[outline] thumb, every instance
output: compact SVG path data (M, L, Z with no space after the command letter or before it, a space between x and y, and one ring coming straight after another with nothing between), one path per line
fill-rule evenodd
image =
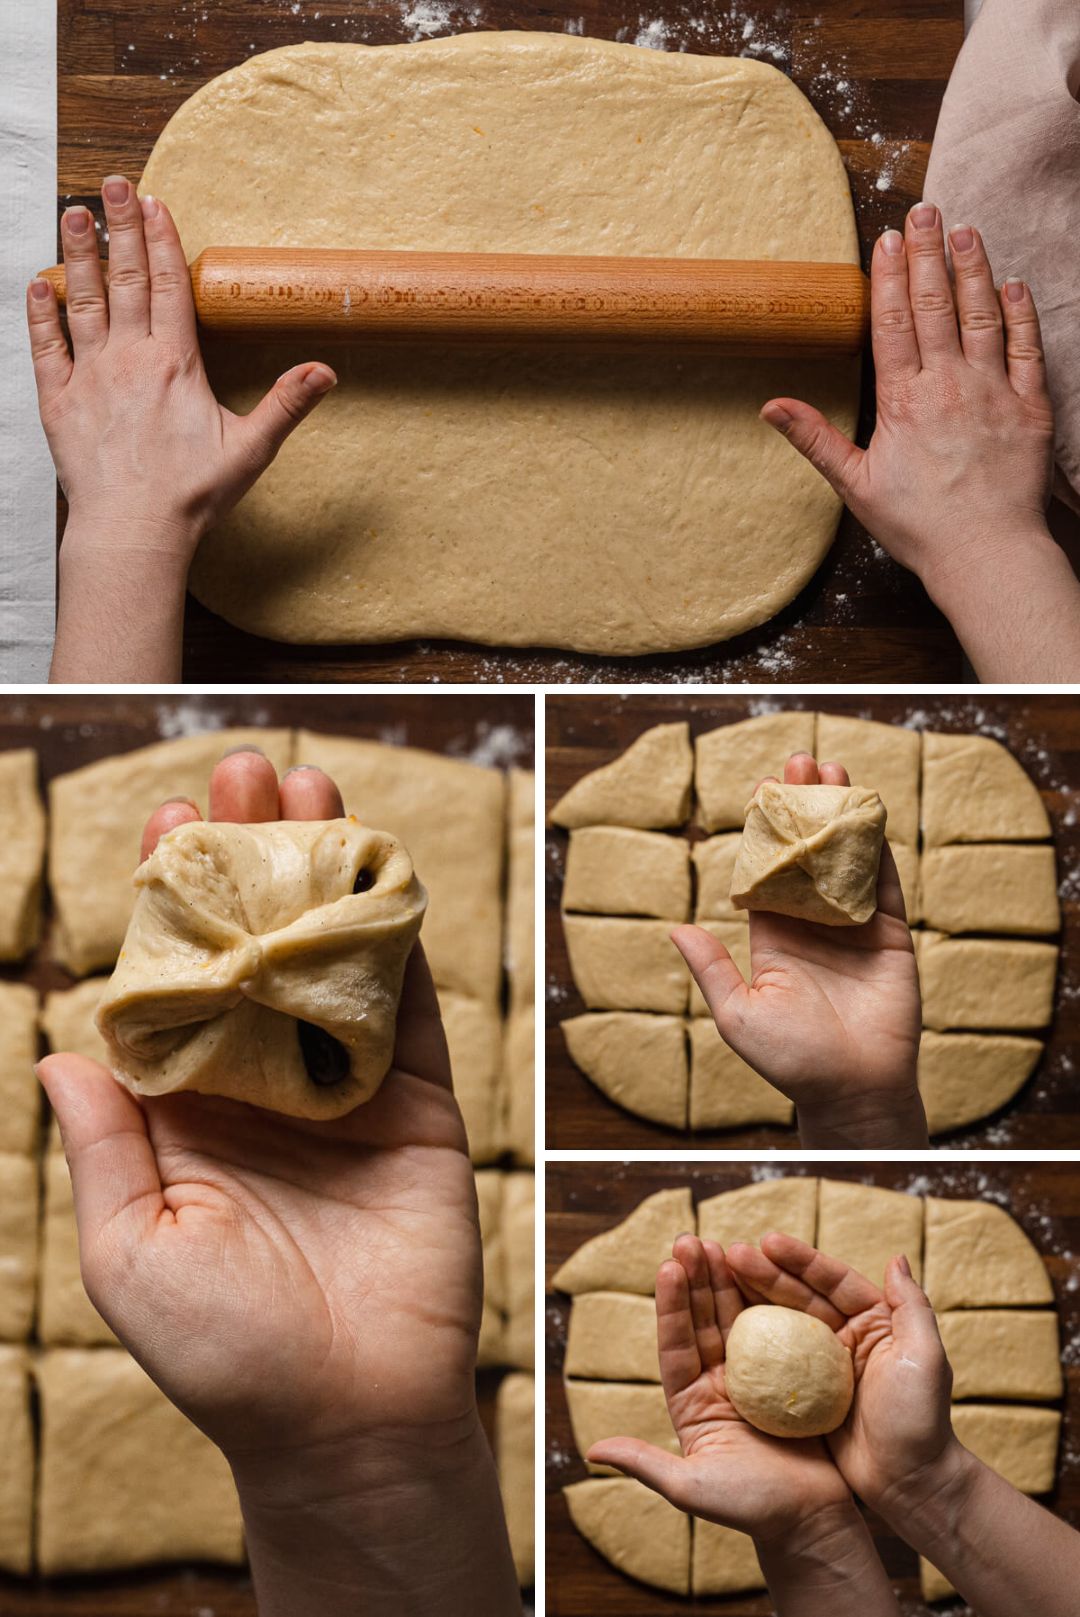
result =
M766 404L760 412L761 418L785 436L788 440L830 484L842 500L848 502L860 470L865 453L829 422L821 412L809 405L792 399L774 399Z
M637 1439L626 1437L616 1437L600 1441L590 1448L586 1457L590 1463L609 1466L638 1481L661 1495L678 1508L689 1511L694 1511L695 1477L685 1458Z
M671 939L683 957L706 1001L719 1030L723 1033L723 1022L730 1010L729 1001L747 992L747 984L727 949L704 928L693 925L682 925L672 930Z
M937 1358L944 1359L944 1351L935 1314L923 1289L913 1278L907 1258L900 1256L892 1258L886 1270L884 1289L885 1298L893 1312L892 1323L893 1338L902 1351L915 1362L924 1366L932 1365Z
M262 461L263 469L273 460L288 437L337 383L337 375L327 366L320 363L305 363L283 374L256 407L244 418L247 439Z

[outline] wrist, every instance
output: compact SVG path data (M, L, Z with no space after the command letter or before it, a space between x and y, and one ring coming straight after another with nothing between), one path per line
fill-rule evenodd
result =
M921 1147L929 1144L925 1113L914 1072L910 1079L894 1091L847 1095L834 1099L797 1104L797 1121L802 1146L829 1149L855 1148L861 1149Z
M923 1554L929 1554L935 1542L955 1537L961 1520L969 1508L970 1497L977 1484L980 1464L952 1433L939 1454L914 1469L898 1481L889 1483L866 1498L866 1503L895 1531Z
M1043 515L1036 513L1026 513L1011 520L998 512L985 526L983 538L952 547L944 554L935 546L917 569L921 581L936 606L953 622L986 587L996 589L1002 572L1013 566L1027 568L1041 559L1052 560L1060 551Z
M111 512L73 502L69 509L60 549L60 565L88 558L98 567L120 563L129 568L143 567L165 570L170 562L182 568L184 577L205 530L199 521L163 509L156 513L133 510Z

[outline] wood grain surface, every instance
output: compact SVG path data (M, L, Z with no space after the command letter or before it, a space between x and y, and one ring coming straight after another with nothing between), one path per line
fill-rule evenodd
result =
M6 699L0 706L0 751L32 745L38 751L43 782L98 759L198 730L243 725L292 726L419 747L486 762L533 768L533 698L499 693L432 698L388 693L368 696L322 695L212 696L169 697L48 695ZM257 1617L247 1572L193 1567L59 1580L16 1580L0 1575L0 1617L232 1617ZM29 982L41 992L72 986L74 979L50 959L46 940L23 967L2 967L0 979ZM495 1396L501 1373L485 1370L478 1375L481 1415L490 1436L493 1432ZM47 899L44 934L47 938L52 913Z
M551 1275L583 1241L621 1221L643 1197L669 1185L692 1184L695 1201L747 1183L756 1171L746 1165L548 1163L546 1232L546 1336L547 1610L550 1617L684 1617L693 1612L712 1612L718 1617L765 1617L775 1608L765 1595L693 1600L653 1590L620 1574L582 1538L570 1521L561 1488L588 1475L573 1442L562 1379L570 1299L551 1290ZM987 1196L1004 1204L1041 1250L1053 1281L1060 1318L1066 1378L1065 1417L1055 1491L1045 1502L1072 1525L1080 1527L1080 1370L1076 1350L1080 1340L1080 1167L1073 1164L891 1164L872 1167L800 1162L785 1169L791 1174L813 1174L959 1198ZM919 1596L916 1556L877 1519L869 1518L879 1550L900 1592L903 1617L933 1617ZM961 1615L956 1603L933 1611Z
M645 659L606 659L548 650L495 650L445 642L306 648L276 644L242 633L190 602L186 630L185 679L201 682L489 680L530 682L676 680L950 681L963 676L958 643L913 578L887 559L849 515L844 517L836 545L808 588L770 623L716 648ZM477 9L451 0L443 33L482 28L577 32L711 54L749 56L778 65L807 94L837 139L851 180L866 268L874 239L919 199L942 93L962 38L962 0L798 0L779 8L770 0L734 0L732 7L703 7L699 0L669 0L652 21L635 0L586 0L559 14L544 5L482 0ZM306 40L388 44L428 35L425 11L406 0L268 0L59 0L59 205L84 202L101 218L99 187L105 174L122 171L136 180L167 119L200 85L256 53ZM860 435L864 442L872 424L872 389L866 377Z
M570 785L588 771L612 760L640 733L653 724L688 719L693 735L774 707L820 710L946 731L980 731L1006 743L1037 784L1052 822L1064 921L1054 1019L1041 1065L1020 1095L997 1115L936 1141L951 1148L1070 1149L1080 1147L1080 871L1080 703L1073 697L866 696L842 698L809 694L767 700L723 695L579 696L557 693L546 700L547 813ZM567 832L548 827L546 867L546 1079L548 1148L631 1149L679 1146L793 1150L799 1143L794 1129L762 1126L722 1132L677 1132L632 1115L610 1101L570 1062L559 1022L586 1009L572 982L559 911Z

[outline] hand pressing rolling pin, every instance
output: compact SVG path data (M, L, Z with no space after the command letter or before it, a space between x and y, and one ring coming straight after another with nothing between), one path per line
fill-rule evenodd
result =
M419 944L407 964L392 1066L372 1099L328 1124L188 1091L137 1099L97 1063L69 1053L49 1056L38 1070L58 1119L73 1182L83 1282L98 1311L166 1394L225 1452L237 1481L260 1617L396 1617L404 1611L463 1617L480 1610L504 1617L521 1611L493 1459L477 1414L474 1374L482 1294L482 1268L475 1188L434 988ZM210 818L239 824L337 819L344 811L334 783L317 769L293 770L281 781L261 753L226 757L211 776ZM194 804L177 800L156 811L143 834L144 859L167 832L200 819Z
M1053 420L1037 311L1029 286L1009 279L998 294L980 235L967 226L949 232L955 291L947 265L940 212L922 203L909 213L903 235L890 229L877 241L871 267L871 322L878 419L868 449L859 449L810 405L790 398L773 399L760 412L825 478L859 520L896 560L914 572L950 622L981 680L1003 682L1072 681L1080 678L1080 584L1046 524L1053 472Z
M704 928L684 924L671 933L708 1005L722 1039L753 1068L796 1104L801 1144L806 1148L895 1148L928 1145L928 1134L916 1073L921 1027L921 1003L914 951L895 863L887 842L882 845L875 913L862 925L825 925L755 908L749 914L751 981L746 983L726 948ZM785 766L785 785L850 785L844 767L795 753Z

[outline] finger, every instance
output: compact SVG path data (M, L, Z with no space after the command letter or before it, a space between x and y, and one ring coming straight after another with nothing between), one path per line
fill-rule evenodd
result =
M703 1241L703 1245L708 1265L718 1324L724 1345L737 1316L743 1311L744 1300L721 1246L717 1242Z
M961 354L955 304L946 261L941 216L935 205L923 203L912 209L908 215L905 234L910 299L922 366L926 369L956 361Z
M196 314L189 270L177 228L167 207L153 197L145 196L139 202L143 226L150 283L150 330L153 335L171 339L185 349L196 350L198 346Z
M277 771L268 759L257 749L244 747L228 754L215 766L210 779L209 796L209 818L213 821L223 821L241 824L265 823L281 817Z
M705 999L720 1031L724 1032L721 1022L730 1016L736 1002L748 992L747 985L728 950L704 929L693 925L683 925L673 929L670 936L682 955Z
M108 311L100 260L97 234L92 216L86 207L76 206L66 210L62 218L61 232L66 279L66 311L75 360L83 356L91 356L103 347L108 337Z
M417 942L412 949L406 967L398 1014L393 1065L400 1070L423 1077L444 1088L453 1089L451 1066L443 1023L433 979L421 944Z
M817 785L819 781L818 765L812 755L802 752L791 755L784 767L784 784Z
M904 238L898 230L888 230L876 242L871 265L871 335L874 363L879 383L906 379L916 376L922 368L910 297L908 260Z
M142 213L134 187L123 175L109 176L103 185L102 197L109 234L109 284L108 289L110 337L137 339L146 336L150 329L150 282Z
M320 769L310 766L301 766L289 770L282 779L279 792L281 818L291 820L328 820L344 817L344 808L340 792L334 782Z
M702 1243L695 1235L686 1235L678 1237L673 1249L676 1260L681 1263L687 1276L690 1312L702 1369L710 1369L722 1363L724 1356L723 1342L716 1314L716 1305L707 1256Z
M61 324L58 302L53 288L48 281L38 277L27 288L27 318L31 353L40 408L45 408L67 383L73 369L70 351Z
M591 1447L586 1457L590 1463L607 1465L643 1483L681 1509L693 1511L698 1495L697 1474L684 1458L637 1439L626 1437L615 1437L600 1441Z
M691 1385L701 1372L701 1363L691 1310L689 1278L681 1261L672 1259L662 1265L657 1273L655 1304L657 1325L658 1359L662 1386L669 1402Z
M153 852L160 838L179 825L201 820L201 813L191 800L184 798L170 799L158 808L146 822L141 841L140 862L145 861Z
M768 402L760 412L761 418L785 436L789 441L829 483L842 500L849 502L861 469L864 453L812 406L793 399L779 398Z
M814 1288L779 1264L763 1250L736 1242L727 1251L728 1261L740 1284L750 1288L762 1301L807 1313L824 1321L832 1330L839 1330L848 1317Z
M892 1331L894 1339L906 1358L923 1367L937 1367L946 1356L935 1314L924 1291L911 1275L910 1266L905 1257L898 1256L889 1261L885 1276L885 1297L892 1311Z
M905 922L907 921L906 905L894 856L887 839L882 846L879 868L877 891L877 909L883 913Z
M1040 321L1033 295L1029 287L1022 280L1008 279L1002 289L1001 297L1006 337L1006 363L1009 380L1015 392L1021 397L1050 411L1051 407L1048 389Z
M824 784L848 787L851 783L846 769L841 765L829 762L821 762L819 767L820 782Z
M1005 365L1002 310L984 245L978 231L968 225L950 230L949 238L962 350L966 359L975 368L994 375L1003 375Z
M881 1301L882 1291L851 1266L824 1253L807 1243L784 1233L771 1232L762 1237L761 1248L764 1254L790 1274L799 1278L814 1291L827 1299L839 1312L849 1317L877 1305Z
M283 375L265 397L243 421L243 437L249 452L263 470L271 463L288 437L338 382L335 373L326 365L309 363L294 368Z

